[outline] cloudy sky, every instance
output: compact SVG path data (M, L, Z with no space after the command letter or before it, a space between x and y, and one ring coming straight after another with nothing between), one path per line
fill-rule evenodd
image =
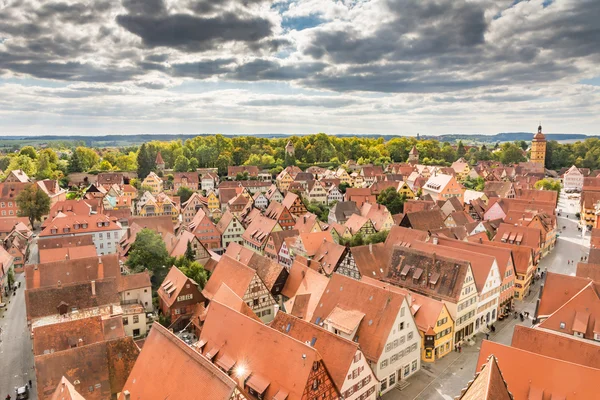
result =
M600 134L600 0L98 0L0 0L0 132L6 134L240 133L380 133L401 135L533 131L541 120L546 132Z

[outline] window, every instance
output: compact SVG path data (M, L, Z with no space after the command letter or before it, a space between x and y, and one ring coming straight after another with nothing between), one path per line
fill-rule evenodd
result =
M399 329L400 331L404 329L405 325L404 321L403 323L402 321L399 325Z
M387 378L386 378L381 381L381 391L383 391L387 389Z
M415 359L412 363L412 372L415 372L417 369L417 362Z
M110 240L111 236L110 231L109 233L108 231L106 236L108 240L109 238Z
M140 329L134 329L133 332L133 336L135 337L140 336Z
M401 317L404 317L405 313L405 309L403 306L401 309Z
M383 360L380 364L380 369L386 368L388 365L388 360L387 359Z
M139 323L139 317L138 315L134 315L133 318L133 322L134 324Z
M564 329L566 328L566 324L564 322L560 322L560 329Z
M410 365L406 365L404 368L404 376L408 376L410 373Z
M409 332L407 336L407 340L411 340L413 337L413 332Z
M124 327L126 325L128 325L128 317L123 317L123 323Z
M389 376L389 386L391 386L395 384L395 382L396 374L394 373Z

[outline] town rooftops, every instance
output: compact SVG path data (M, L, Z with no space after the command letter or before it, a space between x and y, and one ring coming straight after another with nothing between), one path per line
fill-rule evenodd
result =
M328 284L329 279L323 275L309 268L300 262L297 258L291 266L289 275L282 291L282 294L289 299L285 304L287 312L299 318L310 320L318 304L320 298ZM298 299L302 296L301 300Z
M539 304L537 316L548 316L552 314L566 303L588 285L591 281L590 279L554 273L552 272L547 272L545 277L544 286Z
M227 255L223 255L217 264L214 270L202 292L203 296L210 300L222 284L225 283L238 297L243 298L255 274L255 270L230 257Z
M47 238L42 238L38 240L38 246L39 250L59 248L73 247L82 246L94 245L92 234L88 235L70 236L65 237Z
M74 387L71 383L67 378L63 376L61 380L57 386L55 391L50 400L86 400Z
M223 368L229 370L236 367L240 387L248 387L268 399L279 399L298 400L303 399L305 389L314 383L309 380L313 370L322 360L317 350L308 345L214 301L210 306L200 336L200 342L204 344L201 350L204 356ZM325 373L319 385L326 385L329 377Z
M39 249L39 260L41 264L51 262L70 260L93 257L97 256L96 246L92 245L79 246L75 247L63 247L47 249Z
M321 243L309 264L310 267L318 271L322 271L327 275L331 275L341 260L342 257L345 253L346 247L340 245L326 240Z
M475 378L469 382L468 386L460 392L462 394L454 399L458 400L513 400L514 398L510 392L499 368L496 357L492 354L486 363L482 365L481 370L475 374Z
M125 393L129 394L131 400L144 399L159 399L175 398L195 400L227 400L231 399L236 387L236 382L212 363L165 328L156 324L150 332L142 350L124 386L119 400L125 400Z
M460 257L460 253L456 252L454 257L437 255L435 245L431 245L425 249L418 249L399 246L395 246L392 252L384 280L395 285L426 295L432 296L456 303L460 297L464 281L470 269L470 263Z
M516 348L484 340L482 344L477 365L478 370L486 363L491 355L495 355L499 367L510 391L516 400L560 398L574 400L586 400L595 398L597 394L596 382L600 380L600 370L563 361Z
M384 289L366 282L360 281L335 273L331 278L327 287L311 320L312 323L321 324L335 309L351 312L355 315L364 314L357 331L358 341L365 356L372 361L378 361L384 349L385 343L394 327L395 320L405 300L404 296L398 293Z
M443 214L439 208L434 209L406 213L401 223L401 226L408 227L422 231L426 231L446 228Z
M453 176L444 174L437 174L429 177L423 188L433 192L440 193L449 183L452 180Z
M168 307L174 304L179 294L186 284L194 285L198 285L195 281L188 277L180 270L176 266L172 266L164 280L161 284L157 291L157 294Z
M81 216L79 215L67 216L56 218L47 224L46 228L40 233L40 237L58 236L63 235L84 234L92 232L97 232L119 230L122 228L107 216L102 214L95 214L97 215Z
M248 226L244 232L242 236L243 239L257 246L262 247L267 241L268 237L278 224L278 222L269 218L262 216L257 216Z
M594 342L569 335L540 328L535 329L523 326L517 325L514 329L511 346L535 353L545 356L593 368L600 369L600 347Z

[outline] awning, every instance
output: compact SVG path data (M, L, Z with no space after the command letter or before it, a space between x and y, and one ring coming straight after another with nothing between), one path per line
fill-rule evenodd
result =
M236 363L236 361L231 357L226 354L222 354L220 358L216 361L216 365L220 367L225 371L227 371L231 370Z
M259 375L260 374L253 373L250 377L246 382L246 385L254 390L258 393L260 394L264 393L264 392L270 384L270 382L265 378Z

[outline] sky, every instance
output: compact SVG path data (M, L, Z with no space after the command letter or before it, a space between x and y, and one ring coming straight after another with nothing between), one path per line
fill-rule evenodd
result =
M0 134L5 135L87 135L153 133L222 133L226 134L291 133L431 135L461 133L533 132L541 122L545 133L571 133L600 134L600 1L596 0L91 0L0 0Z

